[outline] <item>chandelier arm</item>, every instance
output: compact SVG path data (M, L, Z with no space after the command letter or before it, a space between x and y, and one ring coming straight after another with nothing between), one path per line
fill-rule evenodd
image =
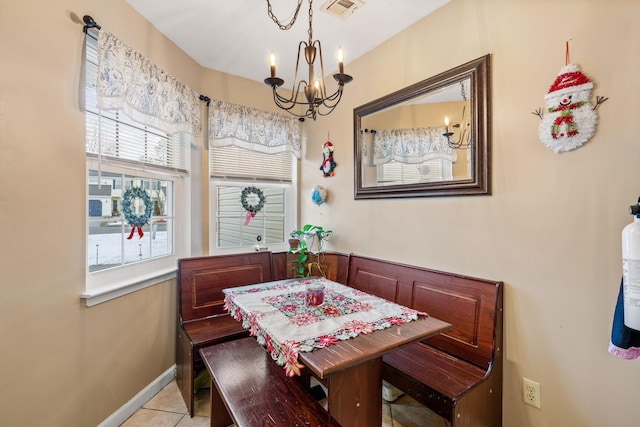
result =
M325 107L334 109L340 101L342 96L343 91L342 90L342 85L340 88L329 97L325 98L322 103Z
M284 105L280 102L278 98L279 96L276 92L276 91L275 87L273 91L274 97L274 103L280 108L286 111L290 114L301 119L301 120L307 117L313 118L308 114L308 110L303 114L298 114L290 110L294 107L299 104L293 103L287 103L290 105Z
M317 111L317 114L321 116L327 116L332 113L335 108L336 108L337 104L335 105L329 109L327 111L323 112L320 110Z
M286 110L293 108L296 104L293 100L286 98L281 95L275 90L274 91L274 99L280 108L282 108Z
M297 99L298 95L300 91L300 84L305 81L305 86L312 83L312 76L309 76L309 84L304 80L298 81L298 74L300 62L301 54L305 56L305 63L306 61L306 49L309 45L306 41L301 41L298 45L298 51L296 59L296 64L294 74L294 80L292 86L292 88L296 87L296 96L292 99Z
M322 99L316 98L315 102L303 101L298 101L297 97L300 91L300 86L307 83L304 81L300 81L298 88L293 94L291 98L287 98L279 94L275 88L273 89L274 101L278 107L291 113L291 109L297 106L304 106L311 107L317 111L319 115L326 116L337 106L341 99L343 92L343 85L340 85L338 89L330 96ZM324 107L330 111L324 113L319 110L322 105Z
M314 46L317 44L317 48L319 55L320 61L320 69L321 91L321 98L324 99L326 98L326 86L324 78L325 74L324 71L323 60L322 49L321 44L319 40L316 40L313 42Z
M340 90L333 94L335 95L338 94L338 97L336 101L332 104L328 104L323 102L323 106L327 109L324 113L318 107L318 114L322 116L326 116L330 114L336 108L340 101L342 95L342 91Z
M287 104L292 103L293 105L300 104L308 104L301 102L297 101L298 97L300 93L300 88L302 84L308 84L303 80L298 83L298 85L295 89L295 91L292 90L292 94L290 98L287 98L283 96L276 92L273 93L277 94L278 100Z
M296 105L292 103L282 104L274 95L274 101L277 106L281 109L286 111L292 114L297 115L291 111Z
M291 109L294 105L291 101L283 97L279 94L277 93L277 89L275 88L274 87L273 92L274 101L278 107L282 109L287 110Z
M277 97L279 102L284 104L299 105L308 106L317 104L317 102L311 101L312 102L306 101L299 101L298 99L300 96L300 86L307 83L305 81L301 81L297 90L292 95L289 99L285 97L276 92Z
M442 135L447 139L447 143L450 148L454 149L458 149L463 147L468 148L471 144L470 137L470 133L467 137L467 130L463 129L460 134L458 141L452 140L453 132L447 132Z

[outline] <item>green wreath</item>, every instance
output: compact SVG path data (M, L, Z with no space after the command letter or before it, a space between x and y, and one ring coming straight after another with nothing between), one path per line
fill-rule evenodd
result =
M241 201L243 208L249 212L254 215L261 210L264 206L266 199L262 191L254 186L248 186L243 189L241 196ZM250 195L254 195L258 197L258 203L249 203L248 198Z
M152 202L148 193L140 188L132 188L127 190L126 190L122 197L122 205L123 215L126 220L132 227L131 233L127 239L131 239L136 228L138 229L138 233L141 238L143 235L142 226L148 223L152 213ZM139 198L144 202L145 208L143 213L139 215L134 214L131 208L134 199Z

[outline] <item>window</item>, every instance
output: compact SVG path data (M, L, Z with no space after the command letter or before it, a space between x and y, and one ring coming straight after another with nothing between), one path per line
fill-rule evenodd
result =
M184 134L168 134L133 120L120 111L106 111L98 109L96 92L97 66L97 42L87 36L86 51L86 88L85 95L87 182L87 281L84 296L88 301L94 296L110 290L137 286L141 283L152 284L175 275L177 257L185 254L189 244L189 184L188 180L189 160L189 137ZM139 227L134 227L128 222L130 218L145 220Z
M268 246L271 250L284 249L288 236L288 232L295 228L296 199L295 176L295 157L289 152L266 154L234 146L210 147L210 163L211 185L210 189L211 210L214 214L215 223L211 225L210 252L231 251L249 247L257 244L257 236L262 237L260 244ZM242 190L251 184L262 192L265 198L264 207L253 217L247 218L247 212L243 207L241 201Z
M222 182L215 186L217 191L216 198L217 203L216 222L216 247L221 248L241 247L257 244L257 235L261 238L260 244L266 245L282 243L285 239L285 216L286 186L263 184L259 186L266 199L264 206L256 215L247 221L247 213L239 202L241 198L242 191L245 185L239 184L233 185Z
M89 207L87 253L88 272L93 272L159 257L173 254L174 226L175 218L173 214L173 182L169 180L148 179L126 174L116 174L108 172L99 173L95 170L88 170L88 197ZM123 189L140 188L147 194L152 205L150 218L147 224L141 227L141 237L133 227L127 224L123 211L117 207L122 205ZM140 197L133 199L130 208L133 214L137 216L143 215L146 207Z

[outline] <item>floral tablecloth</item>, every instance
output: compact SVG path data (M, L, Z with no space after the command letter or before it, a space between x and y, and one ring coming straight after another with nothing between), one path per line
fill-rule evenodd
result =
M225 289L225 309L250 332L278 364L284 367L288 376L299 375L301 366L298 361L298 355L300 351L306 352L365 334L418 319L418 315L427 315L417 311L323 278L310 278L308 279L291 279L233 288ZM305 299L307 286L313 283L325 285L324 302L317 306L306 306Z

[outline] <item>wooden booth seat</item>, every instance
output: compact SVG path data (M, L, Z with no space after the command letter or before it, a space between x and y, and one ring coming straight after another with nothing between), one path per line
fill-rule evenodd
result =
M502 425L503 331L503 283L360 256L331 253L323 258L323 267L330 279L415 309L453 325L453 329L423 341L406 346L385 355L382 364L382 378L443 417L450 427L493 427ZM292 255L285 253L256 252L241 254L185 259L179 261L179 321L177 351L177 383L193 416L193 380L197 366L203 364L197 351L207 348L233 348L251 345L250 357L266 358L267 352L255 343L255 338L237 341L249 334L223 310L223 288L291 278ZM254 397L240 395L229 385L221 388L231 390L231 394L216 397L218 404L223 401L231 417L241 425L254 425L240 421L243 411L251 411L254 398L261 411L268 406L269 396L247 379ZM219 347L219 343L232 341L234 346ZM263 370L247 367L247 375ZM287 384L284 395L291 398ZM222 372L223 368L218 365L212 370ZM207 358L214 357L216 353L208 353ZM290 404L282 411L291 411ZM275 372L283 371L280 366Z
M200 350L201 356L211 376L211 427L226 427L232 424L237 427L289 426L340 427L328 412L318 403L296 378L287 377L283 368L275 363L268 352L258 344L254 336L213 345Z
M503 336L502 328L503 314L503 283L496 282L352 255L349 262L348 285L429 314L434 317L454 325L453 329L421 342L409 345L383 356L383 379L400 389L448 421L452 427L489 427L500 426L502 422Z
M207 346L248 336L248 332L224 310L224 297L222 290L226 288L270 281L272 280L271 252L252 252L239 254L179 259L178 264L178 317L176 351L176 381L191 416L194 416L194 379L199 369L205 369L198 350Z

